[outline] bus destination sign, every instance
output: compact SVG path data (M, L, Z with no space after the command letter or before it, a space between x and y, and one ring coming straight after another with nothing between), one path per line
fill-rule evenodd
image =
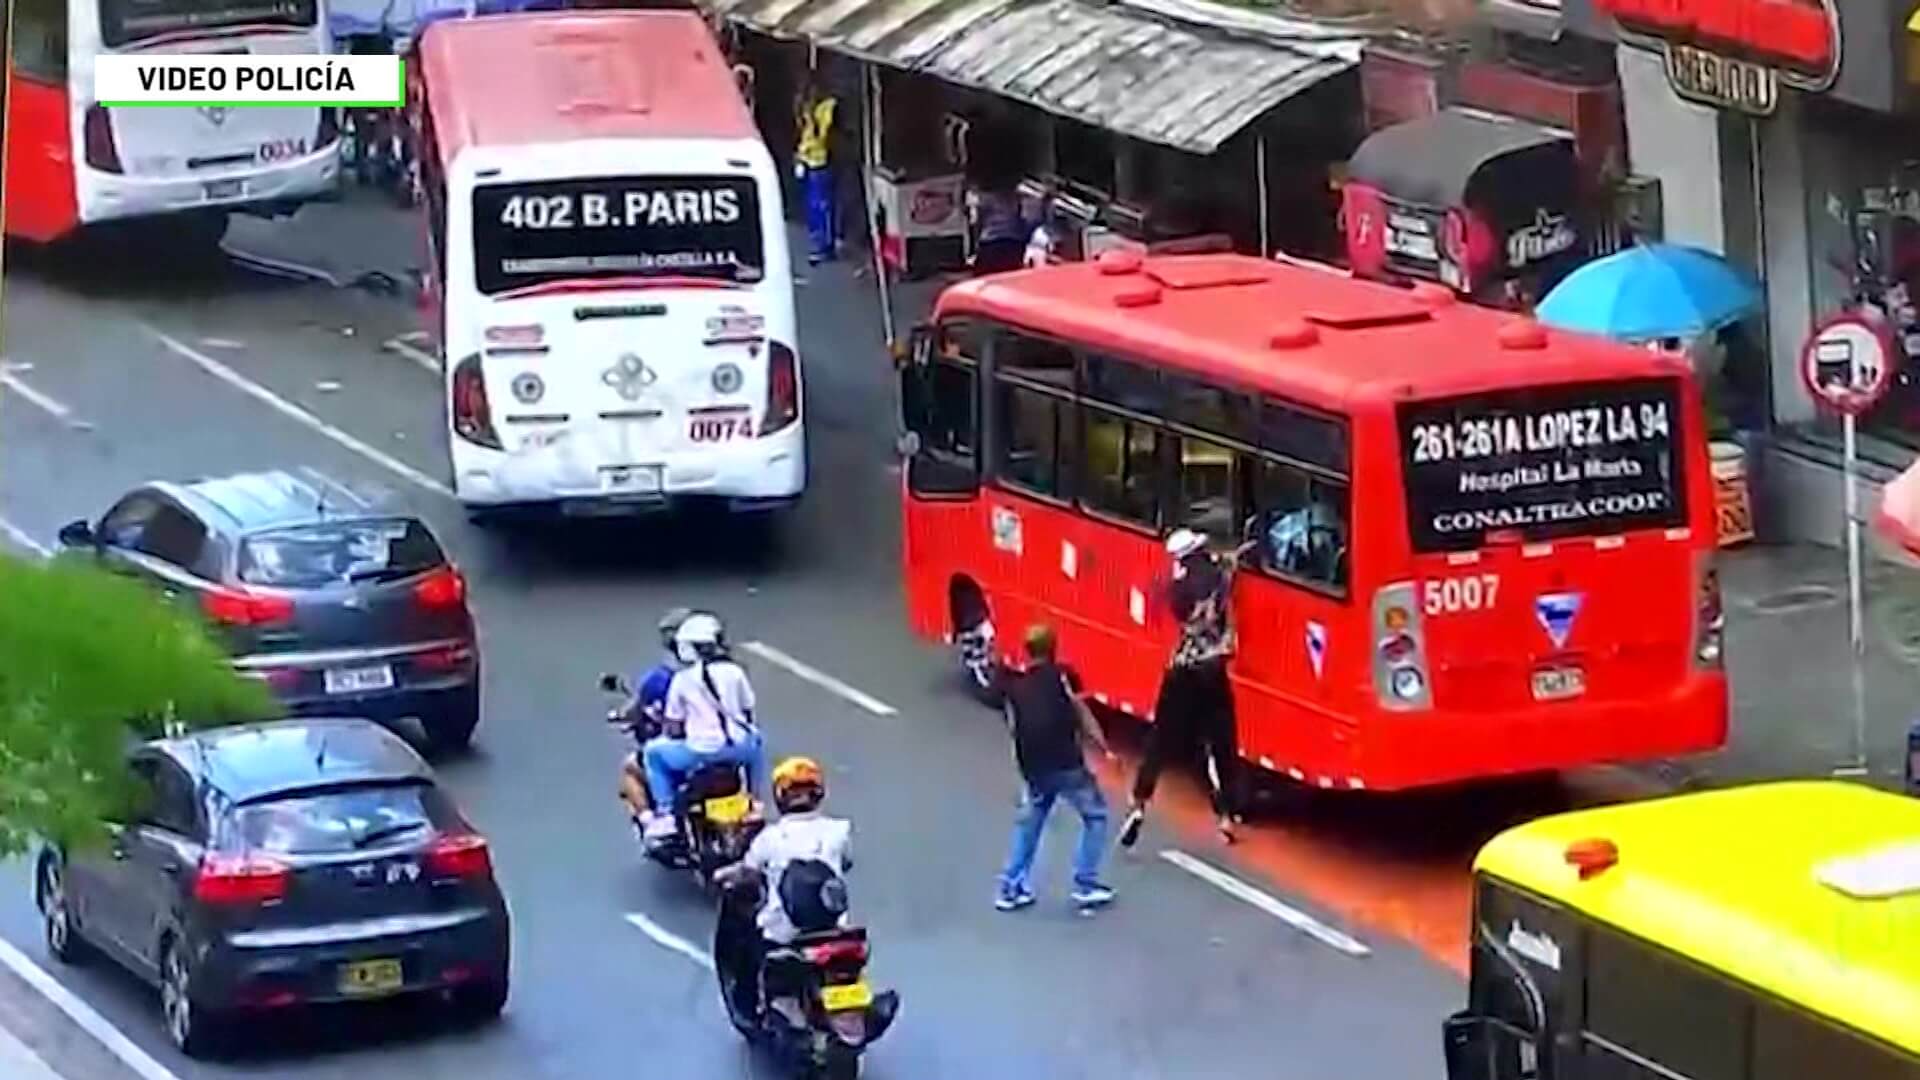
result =
M1418 552L1464 550L1482 546L1490 533L1510 533L1532 540L1571 535L1605 535L1634 529L1680 525L1685 522L1683 463L1674 454L1679 442L1678 396L1672 379L1541 387L1402 404L1399 420L1411 539Z

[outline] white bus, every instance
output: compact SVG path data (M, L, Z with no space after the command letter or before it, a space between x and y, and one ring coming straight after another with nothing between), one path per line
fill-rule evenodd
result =
M41 243L61 239L87 226L118 222L157 226L216 243L231 212L285 213L336 188L340 141L332 112L315 107L247 108L110 108L94 102L93 61L99 55L200 54L309 54L330 52L323 0L13 0L14 24L9 69L5 234Z
M707 500L739 512L771 511L795 503L807 483L803 395L792 280L779 177L713 36L698 14L673 10L487 16L435 23L421 35L409 93L428 219L428 325L445 368L450 469L456 495L477 519L508 509L546 508L568 514L627 513Z

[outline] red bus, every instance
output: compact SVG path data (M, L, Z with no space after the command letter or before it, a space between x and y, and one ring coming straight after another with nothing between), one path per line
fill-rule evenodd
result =
M1710 750L1724 743L1728 704L1702 400L1687 367L1645 350L1549 330L1507 314L1458 303L1443 289L1402 290L1319 268L1224 255L1149 257L1112 252L1101 259L975 279L946 290L930 326L918 328L900 379L905 437L903 576L915 632L951 642L977 683L1012 655L992 629L1049 620L1098 701L1148 721L1175 628L1158 598L1168 566L1162 538L1181 526L1202 530L1223 550L1255 542L1233 580L1239 649L1232 666L1242 756L1316 787L1381 790Z

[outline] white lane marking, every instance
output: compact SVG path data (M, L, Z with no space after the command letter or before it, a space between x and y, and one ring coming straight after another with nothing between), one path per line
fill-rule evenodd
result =
M434 355L407 340L414 335L400 335L383 343L382 348L408 358L427 371L437 376L444 374L440 362Z
M874 714L882 717L897 715L896 709L856 688L803 662L772 646L758 641L750 641L743 644L744 649Z
M71 410L59 401L29 385L11 370L0 370L0 386L17 395L23 400L35 406L60 421L69 422L72 416Z
M1268 894L1192 856L1178 850L1168 849L1160 852L1162 859L1254 907L1267 913L1336 950L1350 956L1359 957L1370 955L1369 947L1355 938L1316 919L1282 902Z
M180 1080L177 1076L134 1043L101 1014L54 978L9 942L0 939L0 962L31 986L143 1080Z
M706 952L687 940L669 931L643 914L630 913L625 916L626 921L661 946L685 956L710 971L714 970L714 962Z
M31 534L4 518L0 518L0 536L42 558L50 557L52 553L51 548L35 539Z
M168 350L194 363L208 374L255 399L306 427L419 487L436 494L451 498L454 494L446 485L341 429L320 419L304 408L279 396L221 363L151 326L145 326L146 331Z

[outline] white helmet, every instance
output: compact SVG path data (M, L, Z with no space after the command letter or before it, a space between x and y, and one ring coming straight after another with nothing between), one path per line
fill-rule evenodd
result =
M703 658L710 658L725 647L725 630L717 616L704 612L695 612L681 622L675 634L676 647L683 661L690 663Z
M1205 534L1184 527L1173 532L1166 541L1165 548L1168 554L1176 560L1182 560L1203 549L1208 542Z

